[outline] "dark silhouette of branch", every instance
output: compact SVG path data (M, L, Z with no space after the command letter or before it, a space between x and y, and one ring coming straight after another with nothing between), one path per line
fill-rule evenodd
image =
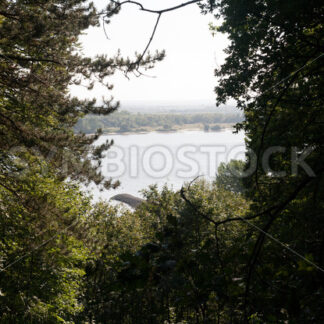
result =
M143 52L135 64L137 67L137 69L139 65L149 48L152 42L158 26L160 19L162 14L160 13L157 18L154 28L148 43L147 44L147 45Z
M283 209L292 201L293 201L304 188L317 178L313 177L308 177L303 180L289 196L288 198L281 203L271 207L264 211L260 213L246 217L245 218L241 217L229 218L222 221L216 221L211 218L207 215L199 211L198 207L193 204L186 196L184 187L181 188L180 193L181 196L188 205L192 208L202 217L213 224L214 224L216 229L219 225L234 221L243 221L249 224L249 220L254 219L262 215L268 214L270 218L266 224L262 229L259 229L260 233L257 240L255 244L247 266L248 271L245 292L244 301L245 316L247 319L247 305L250 286L252 275L257 261L269 230L274 222L278 217ZM324 172L324 168L322 168L318 170L317 169L316 174L320 175ZM191 182L188 187L188 191L190 188Z
M137 60L133 63L131 64L129 68L126 72L126 74L131 71L132 71L134 67L136 72L140 73L139 75L143 75L138 71L139 67L140 64L148 50L151 44L156 33L157 28L159 24L162 14L168 12L173 11L192 4L201 2L201 0L194 0L183 3L169 8L158 10L154 10L145 8L140 2L134 1L129 0L120 2L112 0L110 1L116 5L111 11L107 13L107 15L111 15L117 12L122 6L126 4L130 4L137 5L140 9L142 11L150 13L157 14L158 16L150 38L144 50Z
M13 55L7 54L0 54L0 57L6 59L21 61L39 62L45 62L52 63L60 65L62 65L61 63L53 59L42 58L26 57Z
M161 15L161 14L179 9L181 8L192 4L201 2L201 0L194 0L190 1L177 5L173 7L168 8L159 10L154 10L145 8L142 4L136 1L127 0L127 1L120 2L114 1L112 0L112 2L116 4L116 6L111 13L113 13L119 9L119 8L125 4L133 4L139 6L141 11L143 11L147 12Z
M18 198L21 199L21 198L16 191L9 187L7 185L0 182L0 186L2 187L11 193Z
M245 309L246 309L248 298L249 293L252 274L257 261L266 238L268 232L274 222L280 214L283 209L293 200L297 197L301 190L303 190L310 183L316 179L315 177L307 177L302 181L287 199L276 207L274 212L270 214L270 218L266 225L262 229L254 246L247 268L248 270L245 293ZM320 174L324 171L324 167L316 172L316 174Z
M23 133L23 129L19 126L9 117L4 114L3 115L0 111L0 117L1 117L6 120L9 121L9 122L15 129L21 133Z
M255 172L255 176L256 186L259 191L259 189L258 169L259 165L260 157L262 148L263 148L266 132L274 113L276 108L287 91L294 82L301 71L306 67L310 65L314 62L316 61L324 55L324 53L320 53L322 54L318 56L314 59L310 61L308 56L307 59L302 66L302 67L295 71L290 75L283 79L279 82L274 85L264 92L263 91L263 95L268 92L275 88L282 83L283 83L289 79L290 82L287 83L276 100L271 109L264 126L262 132L260 145L258 150L256 168L257 166L257 170Z
M200 214L203 218L214 224L217 228L220 225L235 221L246 221L254 219L263 215L267 214L278 207L277 205L270 208L260 213L245 217L238 217L228 218L224 220L220 221L216 221L211 218L200 211L197 211L198 207L193 204L186 196L184 187L182 187L180 191L180 194L184 201ZM187 189L188 190L189 190L191 185L197 178L196 178L192 181L191 181Z
M9 19L10 19L14 20L19 21L18 16L14 14L9 13L4 11L0 11L0 15L1 15Z
M105 35L108 41L109 39L110 41L110 39L106 30L105 25L105 20L103 16L102 18L103 30Z
M276 109L276 108L285 94L288 90L295 80L297 76L297 72L292 78L288 84L283 89L273 105L267 118L264 126L262 130L261 140L260 145L258 149L256 165L255 178L256 186L259 191L259 184L258 171L261 153L262 149L263 149L265 137L268 127ZM267 92L270 90L266 91Z
M210 222L217 226L217 222L215 221L211 218L203 213L199 211L197 211L198 208L187 198L185 194L185 190L183 186L180 191L180 194L184 201L190 206L200 215L205 219Z

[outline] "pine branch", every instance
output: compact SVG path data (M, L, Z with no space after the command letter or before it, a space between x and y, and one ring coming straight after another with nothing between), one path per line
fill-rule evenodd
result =
M39 62L43 62L54 63L59 65L63 65L61 63L55 60L51 59L42 58L26 57L19 56L7 54L0 54L0 57L6 59L21 61Z

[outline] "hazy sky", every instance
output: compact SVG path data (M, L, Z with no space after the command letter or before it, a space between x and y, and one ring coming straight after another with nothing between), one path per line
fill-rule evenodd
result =
M225 55L223 51L228 42L225 35L212 36L208 26L210 22L217 23L213 15L203 16L196 4L162 15L155 37L150 48L152 52L158 49L165 49L167 55L163 62L158 63L155 68L147 72L152 78L143 77L137 78L132 75L129 81L121 74L116 75L110 80L115 86L112 92L116 100L167 101L178 101L201 100L215 102L215 96L213 90L217 81L214 75L214 68L223 62ZM124 56L131 55L136 51L142 52L149 39L156 20L156 15L139 11L138 7L130 4L125 4L120 13L113 18L111 23L106 28L110 40L107 39L102 28L92 28L81 38L84 54L92 56L99 53L104 53L108 55L114 55L119 48ZM170 7L185 1L178 1L172 0L140 0L145 7L152 9L160 9ZM103 95L103 89L98 87L91 92L91 96L95 96L99 98ZM86 96L84 89L72 92L80 96ZM105 5L106 1L96 0L96 5L101 6Z

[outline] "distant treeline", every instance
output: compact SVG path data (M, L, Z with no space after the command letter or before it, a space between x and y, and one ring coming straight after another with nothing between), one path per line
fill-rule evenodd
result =
M134 114L126 111L120 111L107 116L98 116L90 115L79 121L75 127L76 131L80 131L86 133L93 133L99 128L103 130L104 132L113 130L123 132L146 130L150 128L155 129L170 130L177 126L183 126L187 125L200 124L204 125L205 130L209 129L209 124L211 129L215 128L215 124L236 123L242 121L242 115L238 113L233 114L215 113L204 113L182 114L172 113L174 114L146 114L138 113Z

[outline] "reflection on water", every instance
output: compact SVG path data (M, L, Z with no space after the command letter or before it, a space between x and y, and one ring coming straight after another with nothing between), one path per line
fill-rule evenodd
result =
M198 175L202 175L207 179L214 179L218 165L222 162L227 162L232 159L243 159L245 150L244 133L233 134L232 130L227 129L219 132L187 131L172 133L160 133L156 132L145 134L113 135L104 135L98 141L98 145L108 139L113 139L115 144L108 152L106 157L102 163L102 171L105 176L120 180L121 186L114 190L99 192L98 188L90 188L95 200L100 198L107 199L119 193L128 193L137 196L142 195L138 192L152 184L157 184L160 188L166 183L176 189L180 189L182 184L191 180Z

